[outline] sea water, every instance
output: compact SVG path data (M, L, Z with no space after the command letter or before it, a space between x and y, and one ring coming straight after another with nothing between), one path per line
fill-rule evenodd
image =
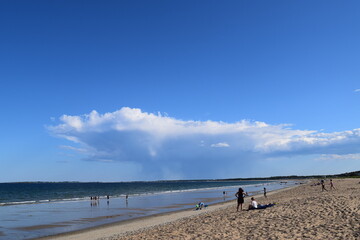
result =
M145 182L97 183L64 182L58 183L41 182L31 183L0 183L0 240L29 239L83 229L105 224L161 213L186 209L193 209L198 202L205 202L208 206L224 201L234 199L234 194L240 186L251 195L262 192L264 186L270 191L293 185L295 182L289 182L285 185L277 181L208 181L167 181Z

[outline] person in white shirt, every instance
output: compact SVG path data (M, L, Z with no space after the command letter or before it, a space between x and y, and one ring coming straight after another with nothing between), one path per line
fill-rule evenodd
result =
M264 205L258 204L254 197L252 197L251 200L251 202L249 206L248 210L260 209L264 209L270 207L275 206L276 203L271 203Z
M252 209L257 209L258 208L258 204L254 197L252 197L251 200L251 202L249 206L249 210Z

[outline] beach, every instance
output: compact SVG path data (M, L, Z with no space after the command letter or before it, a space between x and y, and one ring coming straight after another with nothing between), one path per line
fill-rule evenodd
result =
M334 179L335 189L330 190L330 186L326 180L327 191L322 191L320 185L314 185L315 180L289 189L284 189L268 193L266 200L262 195L256 196L256 200L261 204L276 202L275 206L265 209L236 212L236 200L215 205L199 211L188 210L157 215L100 227L83 231L65 234L45 239L68 240L75 239L79 240L86 239L116 240L135 239L226 239L360 239L360 179ZM249 204L250 199L246 197L244 207Z
M214 210L218 203L224 203L233 199L238 187L242 187L251 195L262 193L264 186L270 191L281 189L294 185L296 181L289 181L285 184L278 181L263 180L259 181L214 181L208 180L198 181L177 181L143 182L97 183L22 183L0 184L0 191L2 199L0 203L1 212L0 219L0 240L33 239L96 228L117 223L123 223L136 219L144 219L144 217L155 216L172 212L179 212L190 209L191 213L197 203L204 202ZM129 193L128 198L122 193ZM83 196L98 196L92 198ZM110 192L110 195L103 195Z

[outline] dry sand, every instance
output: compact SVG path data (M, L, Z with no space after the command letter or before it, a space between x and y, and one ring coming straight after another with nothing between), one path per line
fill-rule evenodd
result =
M206 210L196 211L185 211L161 215L89 230L65 235L55 238L48 238L60 240L65 239L88 240L92 239L111 240L132 240L144 239L148 240L171 239L291 239L317 239L322 240L333 239L360 239L360 179L335 179L334 183L336 190L330 190L327 183L328 191L321 192L321 186L311 186L311 183L301 185L295 188L268 193L268 199L260 197L256 200L260 203L276 202L276 206L266 209L236 212L236 201L210 207ZM250 203L248 198L244 205Z

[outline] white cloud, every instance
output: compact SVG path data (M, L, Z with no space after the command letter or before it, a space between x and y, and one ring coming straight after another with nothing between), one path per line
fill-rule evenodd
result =
M211 144L211 147L219 148L230 147L230 145L228 143L224 142L219 142L221 143Z
M78 148L71 146L65 145L61 145L60 148L65 149L71 150L74 151L81 153L86 153L87 151L86 149L82 148Z
M218 176L220 164L222 173L237 167L244 168L252 166L251 161L261 161L265 158L316 154L356 154L360 143L360 128L349 131L327 133L315 131L291 129L288 124L276 125L271 125L261 122L243 120L233 123L210 121L188 121L172 118L165 114L155 114L143 112L139 109L124 107L117 111L103 114L93 111L91 113L79 116L73 116L63 115L60 119L61 123L57 125L48 127L51 133L58 137L63 138L78 145L78 147L62 147L86 154L86 160L107 162L112 161L122 162L124 166L139 170L140 174L145 177L158 179L165 177L169 178L179 176L192 178L197 177ZM224 148L220 152L215 148Z
M355 89L354 92L360 92L360 89Z

